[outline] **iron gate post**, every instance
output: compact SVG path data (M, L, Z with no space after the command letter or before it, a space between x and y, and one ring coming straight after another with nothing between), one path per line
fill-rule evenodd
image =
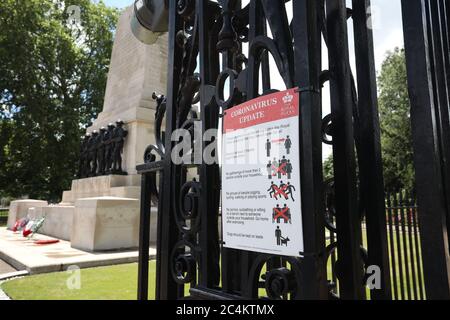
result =
M426 294L428 299L450 299L450 265L448 227L449 214L447 205L450 200L446 194L449 182L444 180L443 155L449 150L442 150L442 139L446 139L439 125L440 117L439 112L448 112L448 103L439 100L437 96L441 91L446 89L443 84L434 82L433 76L441 70L433 69L436 62L433 52L433 43L440 39L432 39L437 36L431 32L432 23L437 21L432 21L428 10L429 0L402 0L402 10L404 29L405 49L408 78L408 84L411 106L411 114L415 169L416 173L416 187L419 210L419 224L421 236Z
M149 262L150 233L151 199L151 184L150 177L145 174L141 176L141 193L139 235L139 249L138 272L138 300L148 300Z
M304 299L328 299L328 293L326 268L325 241L323 216L325 211L324 200L322 162L322 134L321 129L322 109L320 93L321 55L321 32L319 26L319 1L311 0L293 0L293 26L295 73L295 85L300 88L311 88L300 93L301 114L299 118L300 138L300 150L299 154L301 167L301 182L304 242L304 252L315 254L304 256L302 267L305 274L304 281Z
M392 299L387 236L383 168L381 150L381 136L378 109L375 62L371 17L371 0L353 0L352 13L355 41L355 53L356 61L358 100L358 121L360 145L361 149L359 155L361 200L366 219L368 254L368 265L377 266L381 269L381 280L379 289L375 288L371 289L371 299L381 299L388 300Z
M340 297L344 299L365 299L365 292L363 282L363 264L361 254L361 218L358 209L358 195L356 181L355 138L355 132L352 107L354 102L354 98L352 90L352 78L349 60L347 25L348 13L345 0L327 0L326 4L330 74L331 110L333 131L334 179L336 198L336 223L338 239L337 245L338 251L338 261Z
M164 179L162 183L163 188L160 192L159 201L162 202L162 210L158 216L161 221L161 228L158 232L159 247L158 247L160 259L157 262L157 267L156 274L159 285L156 295L156 300L177 300L180 296L180 285L177 284L171 274L171 252L175 246L178 238L178 234L175 221L174 204L179 199L175 199L171 191L171 187L176 174L171 156L173 143L171 139L171 133L176 129L177 115L176 109L178 88L180 80L179 73L181 69L182 53L177 47L177 32L181 26L181 18L177 12L177 0L169 0L169 23L168 46L168 72L166 122L165 151L163 174Z

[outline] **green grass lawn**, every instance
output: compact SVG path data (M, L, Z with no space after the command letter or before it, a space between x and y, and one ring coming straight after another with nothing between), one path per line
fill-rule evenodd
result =
M10 297L14 300L135 300L137 296L137 274L138 264L130 264L107 267L94 268L81 270L81 288L70 290L67 285L67 280L74 275L64 272L36 275L7 281L1 284L1 289ZM155 261L150 262L149 283L149 299L154 299Z
M67 281L72 275L66 272L46 274L30 276L5 282L0 286L13 300L132 300L136 299L137 291L137 263L115 266L85 269L80 270L81 276L81 289L70 290L67 285ZM154 288L155 272L155 261L151 261L149 265L149 299L154 299L155 287ZM406 289L405 279L402 284L399 278L398 271L400 267L398 260L399 253L395 245L394 251L396 258L395 268L397 272L396 282L398 289L403 285ZM332 278L331 264L330 260L327 267L328 275L328 279ZM418 275L417 264L416 267L416 280L421 276L423 282L423 274ZM367 245L365 234L363 232L363 242L366 247ZM260 288L260 295L265 296L265 290ZM395 244L400 240L394 235L393 240ZM408 260L407 267L412 268L411 264ZM189 290L186 285L186 295ZM413 282L410 274L411 286ZM393 285L394 279L391 279ZM391 240L389 237L389 245ZM369 297L369 291L367 293Z

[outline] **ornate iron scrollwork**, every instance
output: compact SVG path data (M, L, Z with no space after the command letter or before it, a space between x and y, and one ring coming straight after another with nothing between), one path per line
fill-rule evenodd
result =
M297 289L297 285L294 272L286 268L280 268L269 271L267 274L265 284L266 291L270 299L282 299L282 297L292 293Z
M178 204L179 207L177 211L179 213L176 218L177 223L179 228L185 233L190 234L197 233L199 230L200 219L199 210L199 202L201 194L201 188L200 183L195 180L188 182L183 185L180 191L179 199ZM189 227L187 224L188 220L190 222Z
M196 278L197 266L197 260L195 252L195 246L187 241L180 241L174 248L171 255L171 272L173 277L177 283L183 285L188 283L195 282ZM185 251L188 247L189 252Z
M332 145L333 144L332 139L328 138L333 136L332 125L332 116L333 115L329 114L322 120L322 142L328 145Z

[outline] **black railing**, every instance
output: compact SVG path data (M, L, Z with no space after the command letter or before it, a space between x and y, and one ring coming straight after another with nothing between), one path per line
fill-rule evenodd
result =
M422 300L426 299L425 291L419 227L417 202L415 196L406 194L406 192L399 192L397 193L387 193L385 198L386 226L388 242L388 251L390 270L390 281L393 300ZM339 269L336 265L337 257L336 243L337 241L335 233L331 232L327 232L327 243L330 249L330 258L328 264L328 278L330 287L333 294L339 296L338 283ZM367 231L365 218L362 222L362 243L365 248L367 245ZM367 298L372 298L368 291ZM331 217L330 224L335 223ZM367 253L363 252L363 257Z
M391 277L392 295L393 299L400 300L421 300L425 299L425 293L423 277L423 273L418 216L418 209L415 197L401 192L387 195L386 200L387 221Z

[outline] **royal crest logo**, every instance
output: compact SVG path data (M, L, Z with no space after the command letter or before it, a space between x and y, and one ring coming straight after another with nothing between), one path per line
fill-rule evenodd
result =
M294 98L293 95L291 95L288 91L285 96L282 98L284 99L282 99L285 104L291 103L292 102Z

